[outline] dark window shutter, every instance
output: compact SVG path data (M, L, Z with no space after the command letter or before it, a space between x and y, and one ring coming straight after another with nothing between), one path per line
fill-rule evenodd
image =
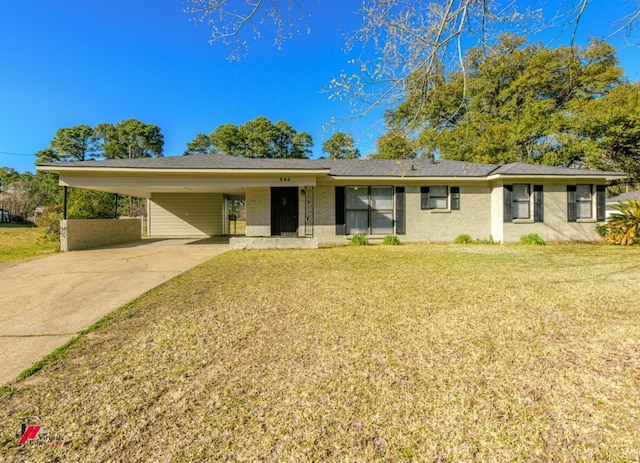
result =
M544 210L543 189L543 185L533 185L534 197L534 222L544 222Z
M335 217L336 235L345 235L345 187L335 187Z
M606 221L606 202L605 185L596 185L597 212L597 221Z
M396 234L400 235L404 235L406 232L405 205L405 187L395 187L396 203Z
M503 185L504 196L503 203L504 203L503 208L503 219L504 223L513 221L512 210L512 197L513 185Z
M568 222L577 222L577 214L576 191L576 185L567 185L567 214Z
M458 187L452 187L454 186L450 187L450 195L451 199L450 201L451 207L450 205L451 210L459 210L460 208L460 188Z
M429 187L421 187L421 209L425 210L430 208L429 207Z

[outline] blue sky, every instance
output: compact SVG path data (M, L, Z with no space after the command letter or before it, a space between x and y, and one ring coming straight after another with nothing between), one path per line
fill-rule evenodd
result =
M181 0L34 0L27 2L0 2L0 166L10 166L21 172L34 169L33 153L48 146L57 129L82 124L93 126L103 122L115 123L131 118L158 125L165 137L165 155L180 155L198 132L209 133L224 123L242 124L259 116L265 116L274 121L284 119L297 130L311 133L315 144L314 155L320 156L322 143L333 133L325 125L334 119L345 120L335 128L352 133L365 154L384 129L375 117L360 121L349 119L350 108L347 103L329 99L325 89L332 78L347 68L342 31L358 27L358 17L354 12L360 3L356 0L309 0L311 34L302 34L286 42L282 51L273 46L272 37L267 34L259 41L250 41L249 55L241 62L228 62L229 48L208 45L209 31L205 25L194 26L183 12ZM598 36L613 28L612 22L631 3L594 0L581 25L579 41L584 43L589 36ZM619 56L630 80L638 80L638 47L625 45L624 36L612 42L619 48Z

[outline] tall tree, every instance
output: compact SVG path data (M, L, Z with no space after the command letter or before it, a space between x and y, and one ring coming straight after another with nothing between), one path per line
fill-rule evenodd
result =
M393 130L380 137L377 141L377 153L372 157L375 159L407 159L416 157L415 143L408 139L404 133L400 131L393 131Z
M525 39L506 34L490 54L486 55L479 49L470 50L465 60L466 74L456 71L444 72L425 89L418 80L407 87L407 98L397 109L387 114L387 123L396 130L402 129L418 134L417 147L428 152L438 152L443 158L491 163L527 162L549 164L570 165L575 159L559 155L570 153L562 145L570 141L564 134L572 125L574 108L586 102L606 97L610 89L621 82L622 69L618 67L614 48L602 42L594 41L585 49L573 47L560 47L553 49L540 45L524 46Z
M225 124L220 126L209 135L198 134L192 142L187 144L187 154L195 153L200 154L206 149L208 153L247 157L264 158L304 158L310 155L313 144L311 136L305 132L299 132L284 121L278 121L274 124L266 117L261 116L240 126L232 124Z
M128 119L116 124L103 123L96 126L96 135L101 139L102 155L105 159L119 159L152 157L158 157L163 155L164 138L159 127L155 125L142 122L136 119Z
M352 137L343 132L336 132L327 140L323 143L322 148L323 152L327 153L329 159L357 159L360 155L359 149L355 148L355 143Z
M98 147L96 144L97 140L93 128L86 125L80 125L68 128L62 128L57 131L50 145L57 161L84 161L94 158L98 153Z
M192 141L187 143L187 148L183 154L186 155L197 155L210 154L212 147L211 141L209 136L205 134L199 133Z

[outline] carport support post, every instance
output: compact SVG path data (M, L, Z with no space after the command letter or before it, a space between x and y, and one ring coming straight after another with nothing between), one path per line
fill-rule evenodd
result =
M118 201L119 197L117 193L114 195L115 204L114 202L114 218L118 219Z
M67 220L67 211L68 193L67 186L63 186L63 220Z

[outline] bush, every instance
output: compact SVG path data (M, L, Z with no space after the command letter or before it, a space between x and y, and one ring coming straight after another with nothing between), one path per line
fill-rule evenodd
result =
M361 246L365 246L369 244L367 236L364 234L356 234L351 238L350 243L352 245Z
M605 243L619 245L629 245L640 244L640 201L629 200L623 203L619 203L613 206L618 212L611 214L607 223L597 227L598 232L603 236Z
M54 204L46 207L38 221L38 226L43 229L43 235L40 239L44 242L58 242L60 239L60 221L62 217L62 205L58 204Z
M400 245L401 243L398 237L394 235L387 235L382 242L383 245Z
M521 236L520 241L521 244L530 245L544 245L546 244L544 240L536 233L529 233L531 234L523 235Z
M457 244L472 244L473 240L470 235L466 234L460 234L454 239L454 243Z

